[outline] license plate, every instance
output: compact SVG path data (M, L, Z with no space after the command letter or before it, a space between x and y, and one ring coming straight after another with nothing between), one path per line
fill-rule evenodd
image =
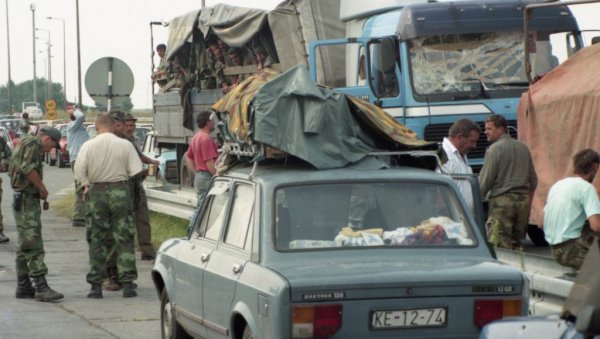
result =
M371 317L371 329L377 329L411 328L420 327L442 327L446 326L447 320L447 309L444 307L437 307L433 308L410 309L377 311L373 311Z

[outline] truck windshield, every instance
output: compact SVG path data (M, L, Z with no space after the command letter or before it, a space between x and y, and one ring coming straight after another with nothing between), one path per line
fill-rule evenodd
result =
M515 86L522 86L527 83L523 60L523 34L513 32L496 32L494 33L484 33L428 36L420 37L410 40L409 49L412 83L415 93L422 96L437 94L459 95L464 92L477 93L490 89L500 89Z
M437 184L408 182L384 183L364 183L318 184L279 188L276 192L275 213L275 243L278 250L296 250L383 247L413 248L418 247L451 247L474 246L476 241L464 210L459 203L458 196L449 187Z

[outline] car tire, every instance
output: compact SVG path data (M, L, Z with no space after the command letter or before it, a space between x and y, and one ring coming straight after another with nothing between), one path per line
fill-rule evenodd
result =
M527 233L530 239L534 244L538 246L545 247L549 246L548 242L545 239L545 235L543 229L538 227L537 225L533 225L529 224L528 226Z
M244 330L242 338L245 339L253 339L255 338L249 326L247 324L244 329Z
M161 338L166 339L191 339L192 337L188 335L182 327L177 323L174 312L172 304L170 302L168 294L165 287L163 288L161 296Z

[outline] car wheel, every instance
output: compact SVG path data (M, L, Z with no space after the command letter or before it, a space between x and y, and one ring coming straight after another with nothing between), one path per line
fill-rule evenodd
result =
M254 336L249 326L247 324L244 329L243 336L242 338L245 339L254 339Z
M528 225L527 233L530 239L535 245L540 246L546 247L550 245L548 243L545 239L545 235L543 229L540 228L536 225L530 225L532 224Z
M164 339L185 339L192 338L185 331L177 322L174 313L173 306L170 302L168 294L165 287L162 292L161 299L161 337Z

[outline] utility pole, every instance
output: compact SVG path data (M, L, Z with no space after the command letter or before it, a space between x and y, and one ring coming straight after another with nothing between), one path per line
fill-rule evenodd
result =
M35 39L36 41L35 34L36 29L35 26L35 4L31 2L30 7L31 12L32 10L32 29L33 51L33 102L38 102L37 100L36 83L37 82L36 75L36 48Z
M77 30L76 28L77 34L77 56L78 78L78 106L81 110L82 108L82 95L81 72L81 61L80 40L79 17L79 0L76 0L76 24Z
M11 70L10 49L10 44L9 23L9 19L8 0L6 0L6 10L7 44L7 52L8 74L8 82L7 86L8 102L8 113L11 114L13 113L12 95L12 91L11 86L12 88Z

